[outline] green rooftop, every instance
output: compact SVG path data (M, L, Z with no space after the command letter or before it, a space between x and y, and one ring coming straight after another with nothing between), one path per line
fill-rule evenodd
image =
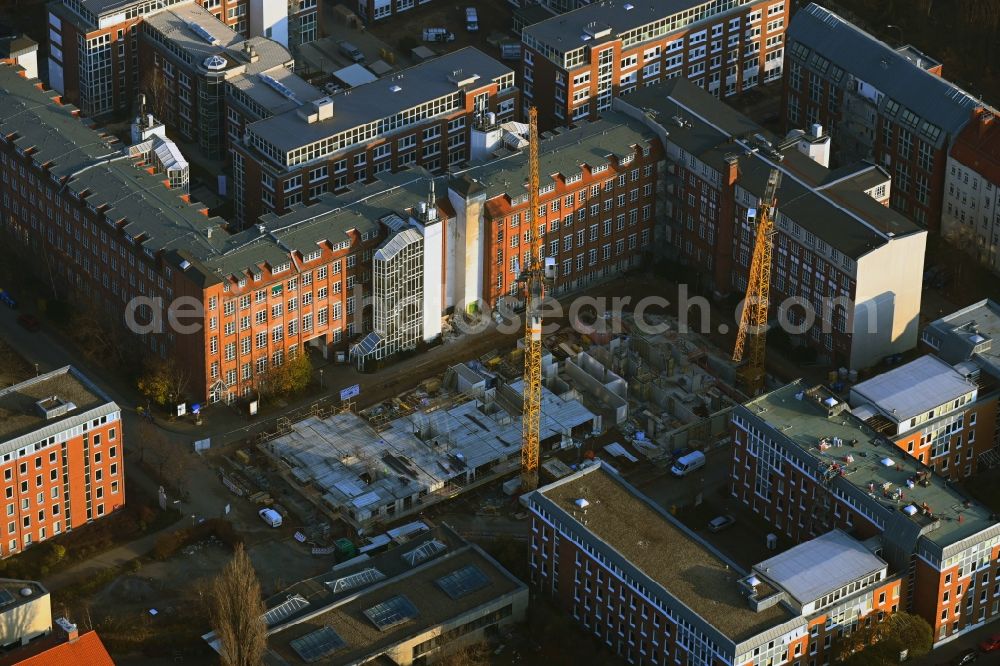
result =
M943 548L981 532L995 523L988 508L974 501L850 413L848 405L823 387L808 388L799 380L747 403L743 407L798 447L806 457L798 456L803 467L817 478L826 479L830 485L849 484L868 495L872 512L886 521L886 531L908 522L919 528L921 536ZM904 511L908 506L917 510L910 515Z

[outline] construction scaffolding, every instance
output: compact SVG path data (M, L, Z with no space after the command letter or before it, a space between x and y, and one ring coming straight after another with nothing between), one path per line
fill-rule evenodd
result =
M359 531L424 509L429 505L516 469L520 465L522 380L507 383L480 367L463 364L450 368L443 381L424 382L418 388L358 414L345 412L322 418L311 416L289 427L285 433L262 444L261 449L272 458L289 481L328 515L342 519ZM599 418L571 394L563 397L543 387L541 398L540 441L564 445L593 430Z

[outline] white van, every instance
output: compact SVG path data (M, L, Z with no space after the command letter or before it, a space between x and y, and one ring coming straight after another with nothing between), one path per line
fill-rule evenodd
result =
M694 451L678 458L671 467L671 473L679 477L683 477L704 466L706 461L705 454L699 451Z
M351 43L347 41L341 41L338 45L338 49L342 55L344 55L355 63L359 63L364 62L365 57L361 50Z
M258 513L262 520L272 528L276 528L282 526L282 516L275 510L268 508L263 508Z

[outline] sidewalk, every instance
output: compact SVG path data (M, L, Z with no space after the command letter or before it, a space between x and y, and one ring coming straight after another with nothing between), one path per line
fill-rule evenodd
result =
M177 530L184 521L179 521L156 532L148 534L142 537L89 558L85 561L72 566L66 569L45 577L43 583L50 592L57 591L75 583L88 576L97 574L106 569L121 566L131 560L149 553L160 536Z

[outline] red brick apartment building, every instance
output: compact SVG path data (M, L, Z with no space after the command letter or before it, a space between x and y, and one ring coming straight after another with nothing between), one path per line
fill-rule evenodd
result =
M651 253L654 222L657 213L655 189L663 153L656 135L639 122L612 111L602 119L570 130L561 130L541 141L539 211L529 211L529 196L523 185L528 178L526 153L520 152L462 171L463 180L452 183L449 195L457 210L466 210L469 202L478 200L477 214L481 215L483 256L478 279L481 285L475 297L493 308L502 300L521 303L521 288L517 283L518 272L527 264L532 234L542 234L544 255L557 260L557 276L552 293L556 295L580 289L596 281L621 274L640 265Z
M0 471L6 520L0 522L0 556L7 557L54 536L78 528L113 512L125 504L123 442L119 407L73 367L67 366L0 390Z
M997 111L985 108L973 109L970 121L957 136L948 155L944 187L944 207L942 211L941 233L993 272L1000 274L1000 123Z
M932 232L940 231L945 189L946 164L950 147L981 102L941 77L941 64L908 45L895 49L817 4L810 4L796 14L788 30L788 57L784 87L784 116L789 128L821 123L832 135L834 156L843 164L868 159L883 167L893 178L891 206Z
M908 454L929 467L940 476L958 481L975 474L982 455L994 449L997 420L997 384L990 375L982 375L975 363L963 362L953 366L932 355L927 355L851 387L850 402L853 413Z
M839 528L878 548L877 552L888 562L890 572L903 578L901 608L920 614L933 626L935 642L941 643L982 625L1000 614L1000 525L990 510L961 494L949 481L903 451L822 387L810 388L798 381L737 407L731 418L735 451L732 466L731 493L775 528L795 541L805 541Z
M746 571L636 490L600 462L532 493L528 498L531 517L530 582L536 593L550 598L588 632L629 664L650 665L681 663L712 664L817 666L828 662L835 637L899 609L902 580L890 572L886 561L872 551L877 544L859 542L841 530L832 530L759 563Z
M236 77L252 78L256 86L270 86L267 71L291 69L294 63L287 49L275 41L260 37L245 38L216 19L209 11L194 3L185 3L150 15L142 22L139 58L142 74L139 87L157 117L186 141L197 144L202 154L212 160L222 157L228 143L226 97L226 83Z
M989 401L996 401L1000 385L1000 347L993 347L994 341L1000 337L1000 305L991 300L982 300L932 322L921 332L921 343L934 354L946 362L952 364L977 386L977 406L982 403L989 409ZM976 419L982 419L986 430L977 433L976 459L979 465L993 466L1000 462L1000 424L994 415L994 430L989 431L989 415L980 413Z
M611 107L612 98L671 78L684 77L718 97L728 97L781 77L784 31L791 5L784 0L722 0L661 3L655 0L633 0L629 2L603 2L590 4L529 26L522 31L522 91L524 107L536 105L543 128L593 118Z
M878 363L884 356L906 351L916 344L926 232L884 204L890 195L890 179L885 170L862 162L832 171L824 165L828 141L818 126L781 140L689 82L679 78L614 101L613 107L648 124L665 144L667 168L659 182L663 199L660 250L670 259L689 269L690 281L720 297L745 294L755 235L755 221L748 216L763 196L770 171L776 168L782 175L778 197L771 290L774 317L782 316L793 339L816 350L819 357L839 366L862 368ZM814 318L803 307L809 305Z
M177 1L153 2L146 0L66 0L48 4L49 50L48 63L49 85L88 116L97 116L129 110L136 101L140 73L138 27L146 17L170 7L185 4ZM216 18L239 32L246 32L246 0L200 0L200 4Z
M378 221L357 217L349 227L320 227L306 234L288 218L275 218L239 234L227 234L224 222L170 189L166 181L135 166L116 143L78 120L78 111L7 65L0 67L0 190L3 196L2 224L14 244L38 259L50 279L68 296L122 323L134 298L152 299L136 307L136 340L151 354L178 360L190 373L193 393L197 399L230 400L249 393L266 369L301 351L309 341L325 350L339 338L351 306L346 294L355 280L371 272L363 269L378 238ZM183 320L196 326L186 334L167 324L170 308L183 296L200 305L204 314ZM302 209L306 218L335 210L340 204L331 199L313 209Z
M357 12L359 17L367 23L372 23L392 18L416 7L428 4L432 0L357 0Z
M77 111L12 67L0 67L0 177L3 199L3 225L15 244L34 256L68 297L81 300L120 323L137 297L143 299L136 311L136 339L149 353L178 360L190 373L193 395L198 399L231 401L254 392L269 369L312 345L324 352L347 348L347 340L371 329L371 311L360 299L371 278L372 255L386 237L392 219L410 219L431 190L428 171L381 173L378 182L351 185L339 194L321 193L314 204L295 206L288 213L264 215L256 226L230 234L224 222L169 188L167 182L132 163L117 143L78 120ZM646 247L653 210L648 189L655 172L647 168L659 153L652 134L631 119L598 122L548 138L544 149L554 191L563 177L601 186L599 214L586 216L588 235L578 244L575 230L584 224L574 195L571 250L560 239L559 254L574 262L559 289L571 289L636 264ZM484 252L492 258L498 249L491 240L501 219L509 226L511 215L487 217L486 202L524 214L523 192L510 191L512 182L523 182L524 157L515 155L481 167L481 183L460 175L439 189L449 197L434 204L445 229L441 249L427 249L443 256L439 289L447 297L433 300L445 309L490 301L509 287L512 276L504 275L496 292L485 282ZM196 327L186 332L168 324L171 308L183 296L200 306L203 314L183 321ZM576 255L598 251L596 262L577 269ZM624 228L604 232L605 221L617 226L624 215ZM590 239L590 228L600 220L597 242Z
M347 90L332 97L324 97L246 125L242 141L233 145L234 194L237 224L250 224L267 211L281 213L298 203L311 202L324 192L338 192L354 181L371 181L375 175L418 165L434 173L459 166L469 158L469 131L478 114L494 113L499 121L513 117L517 95L513 71L475 48L468 47L422 63L385 78Z

